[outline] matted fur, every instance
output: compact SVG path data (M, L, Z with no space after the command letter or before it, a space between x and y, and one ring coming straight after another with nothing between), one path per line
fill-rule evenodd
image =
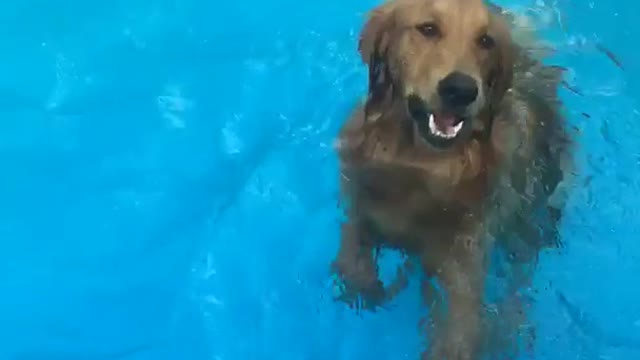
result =
M384 247L397 249L419 259L426 275L437 279L447 293L449 312L437 311L431 329L432 343L424 358L461 360L476 359L486 341L487 328L482 325L482 305L488 254L497 246L505 252L510 264L534 265L541 248L559 245L556 231L563 204L561 200L550 201L571 161L571 149L556 92L563 76L561 68L544 65L527 51L527 44L517 44L512 35L513 18L496 6L476 0L397 0L384 3L372 11L362 31L359 50L369 70L369 93L366 102L357 108L340 133L337 144L341 162L341 188L348 205L347 219L342 226L341 245L332 269L342 278L346 288L343 300L350 302L360 299L367 308L380 307L405 286L406 279L401 270L397 280L386 289L378 277L375 250ZM405 98L411 92L437 104L436 85L448 72L462 70L478 81L481 90L473 112L472 124L463 138L448 150L435 150L420 138L407 111ZM413 29L419 22L444 16L442 41L426 41ZM490 52L475 47L476 28L491 34L497 44ZM525 271L511 279L508 288L514 297L517 288L530 282L531 274ZM437 300L426 283L423 297L431 305ZM510 321L514 332L524 319ZM522 314L521 308L510 315Z

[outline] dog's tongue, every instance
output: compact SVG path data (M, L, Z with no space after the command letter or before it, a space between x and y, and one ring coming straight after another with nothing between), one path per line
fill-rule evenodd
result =
M459 121L457 117L453 115L442 113L434 113L434 122L435 124L440 130L445 131L455 126Z

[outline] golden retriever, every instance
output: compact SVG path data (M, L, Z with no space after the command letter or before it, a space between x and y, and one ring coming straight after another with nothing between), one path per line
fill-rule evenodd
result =
M337 143L341 164L341 186L343 198L348 201L347 218L342 226L340 250L331 267L344 284L343 300L374 309L388 301L407 284L404 270L399 268L398 279L386 288L379 279L376 261L377 250L384 247L400 250L417 259L428 278L435 278L446 293L449 311L438 310L433 317L429 350L423 355L425 359L458 360L476 359L488 342L483 320L483 300L489 255L498 248L507 254L507 262L522 269L508 283L508 296L515 297L518 289L532 279L527 267L535 262L542 248L558 246L557 228L564 200L558 195L567 165L571 163L571 150L557 93L562 77L562 68L544 65L512 37L513 18L497 6L478 0L397 0L384 3L372 11L361 33L359 51L369 70L368 98L355 112L340 132ZM425 280L423 293L427 304L436 304L437 297ZM505 310L500 317L517 316L524 311L520 308L509 313ZM521 318L509 329L514 332L521 324Z

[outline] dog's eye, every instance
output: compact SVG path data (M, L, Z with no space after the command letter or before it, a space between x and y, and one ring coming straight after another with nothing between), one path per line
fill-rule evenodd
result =
M418 25L416 28L422 35L428 38L432 38L440 36L441 34L439 27L434 23L430 22L429 22Z
M480 36L477 41L478 45L479 46L484 49L490 49L494 47L495 45L495 40L490 36L485 34L485 35Z

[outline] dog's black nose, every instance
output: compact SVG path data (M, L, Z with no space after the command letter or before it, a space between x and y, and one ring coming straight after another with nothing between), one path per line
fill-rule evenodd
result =
M478 89L476 81L470 76L457 71L449 74L438 83L438 93L441 98L444 105L455 107L467 106L475 100L478 94Z

